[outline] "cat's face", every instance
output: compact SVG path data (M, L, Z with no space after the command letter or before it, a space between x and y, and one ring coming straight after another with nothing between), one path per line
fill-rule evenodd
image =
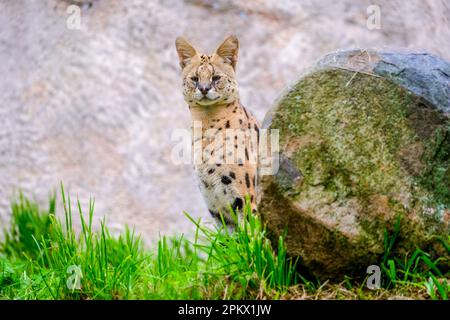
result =
M238 48L238 39L234 36L230 36L220 45L212 55L201 54L183 38L177 38L176 42L176 46L180 61L180 65L182 69L183 85L183 94L186 101L190 106L208 106L224 104L234 102L238 97L238 85L235 78L235 68L237 60Z

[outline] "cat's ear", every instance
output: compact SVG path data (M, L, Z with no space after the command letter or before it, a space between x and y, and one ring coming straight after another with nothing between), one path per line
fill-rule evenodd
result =
M181 37L177 37L175 43L177 51L179 58L181 68L184 68L197 53L195 49L188 41Z
M235 69L237 62L239 43L237 37L234 35L230 35L232 36L227 37L218 47L215 52L215 54L219 56L227 63L228 63Z

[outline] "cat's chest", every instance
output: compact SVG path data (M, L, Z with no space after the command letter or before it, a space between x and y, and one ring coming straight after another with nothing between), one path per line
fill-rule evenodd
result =
M202 194L207 203L210 212L227 211L230 205L237 208L241 207L247 194L253 199L255 190L257 149L259 137L259 128L255 119L239 104L231 104L218 112L214 113L201 113L193 111L192 136L192 141L194 160L194 168Z

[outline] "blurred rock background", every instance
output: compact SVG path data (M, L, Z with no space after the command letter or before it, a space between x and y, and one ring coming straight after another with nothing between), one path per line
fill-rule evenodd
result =
M227 34L234 33L239 37L241 45L237 74L243 104L252 110L260 120L284 87L296 79L300 72L326 53L342 48L366 47L394 50L427 51L450 60L450 3L445 0L294 1L258 0L252 1L166 0L162 1L134 0L0 0L0 222L3 227L8 221L10 199L20 190L45 205L51 191L57 191L61 180L74 199L77 195L85 208L90 197L95 197L97 218L105 217L114 231L123 230L125 224L132 226L149 242L160 234L188 232L193 228L181 212L186 211L196 217L209 218L194 178L191 165L175 165L171 159L172 147L178 143L170 139L175 129L189 128L189 114L181 93L181 81L174 41L176 36L183 35L200 48L210 52ZM371 30L367 26L367 7L377 4L381 10L381 29ZM81 15L81 29L69 29L67 23L72 15L66 11L70 4L79 5Z

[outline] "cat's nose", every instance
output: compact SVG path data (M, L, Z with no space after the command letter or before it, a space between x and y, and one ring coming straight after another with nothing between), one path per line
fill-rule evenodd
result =
M211 88L211 85L210 84L204 85L200 84L199 83L198 88L203 95L206 95Z

